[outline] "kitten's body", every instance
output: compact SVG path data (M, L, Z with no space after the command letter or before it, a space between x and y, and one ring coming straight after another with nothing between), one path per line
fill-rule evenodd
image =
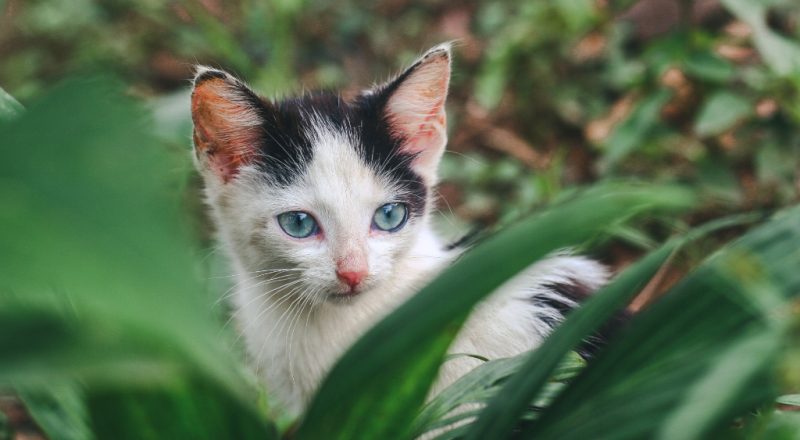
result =
M294 413L302 410L334 362L364 331L420 289L459 255L460 250L447 250L430 227L429 217L438 161L444 149L444 103L449 75L449 53L446 48L435 48L392 82L363 94L355 102L345 102L335 95L310 96L274 104L261 100L237 80L220 71L201 70L196 79L193 100L197 162L206 183L207 200L236 277L235 316L253 362L273 394ZM576 301L604 283L607 275L602 266L585 258L560 255L538 262L500 288L476 308L449 351L491 358L507 357L536 347ZM306 236L294 237L276 217L300 212L312 217L319 228ZM433 393L476 366L480 361L460 357L445 364ZM404 223L392 230L376 227L376 218L387 203L407 208Z

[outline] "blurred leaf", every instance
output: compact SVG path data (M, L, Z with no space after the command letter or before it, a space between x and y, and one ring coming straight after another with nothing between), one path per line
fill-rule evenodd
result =
M794 411L772 411L768 416L768 420L765 422L748 437L751 439L778 440L796 440L797 436L800 431L800 412Z
M735 72L733 65L726 60L710 52L698 52L693 54L686 60L684 65L687 73L695 77L708 81L720 83L724 83L728 81L734 76Z
M238 372L239 366L219 335L220 323L213 318L195 272L197 258L180 209L181 185L186 154L170 157L151 134L152 125L144 108L120 94L120 84L104 77L63 83L9 124L0 124L1 149L6 160L0 162L0 229L13 232L0 234L0 370L0 384L20 387L41 386L42 380L79 379L92 394L102 384L106 406L89 405L91 418L96 421L100 411L116 411L113 418L104 420L109 431L124 426L125 433L135 438L139 432L130 422L138 408L118 406L114 401L144 388L168 402L182 401L181 405L162 406L160 431L175 432L192 429L212 432L224 428L201 423L221 423L210 416L187 421L180 416L187 411L199 411L213 402L239 415L229 420L250 436L259 426L261 438L272 431L255 409L254 398ZM180 395L170 394L186 377L192 377L191 387L178 388Z
M628 225L621 225L612 231L613 236L644 250L651 250L657 247L657 243L645 232L639 228Z
M790 394L788 395L779 396L776 400L777 403L791 406L800 407L800 394Z
M151 102L151 106L153 113L153 131L158 138L166 142L171 142L183 146L187 145L187 139L190 139L192 131L192 125L190 111L190 91L183 90L178 92L156 98Z
M773 143L766 143L759 146L756 155L756 174L761 182L767 183L774 182L784 182L793 178L797 161L797 155L793 148L789 148Z
M269 440L279 438L275 429L266 425L250 411L244 410L232 395L213 385L205 379L195 381L189 380L174 382L168 386L131 388L123 390L113 389L97 389L89 395L92 428L99 439L131 440L188 439L206 440L237 439Z
M0 411L0 440L11 440L12 438L8 421L8 419L4 412Z
M561 17L566 23L570 33L584 32L587 27L593 24L597 19L597 14L595 10L595 6L591 0L563 0L552 4L559 12Z
M82 440L94 438L88 427L88 412L83 400L83 396L78 387L73 384L61 383L63 384L51 383L38 389L27 388L17 389L18 394L24 403L26 408L36 423L44 432L50 440Z
M752 28L755 44L765 61L772 69L776 73L781 76L800 75L800 44L789 39L773 31L767 23L767 15L770 7L773 2L761 0L722 0L722 4L726 6L735 16L746 23Z
M618 162L644 143L651 130L659 123L661 109L672 98L672 92L666 89L660 90L641 99L627 119L617 125L609 137L603 143L604 149L603 164L607 167L612 167Z
M773 328L768 330L741 337L731 343L731 347L725 350L705 374L687 390L684 403L676 408L664 422L659 434L661 438L700 439L715 425L723 424L731 406L738 406L733 403L743 394L749 394L753 385L752 378L762 375L764 371L770 364L782 343L782 328Z
M706 100L695 122L695 132L702 137L718 135L732 127L734 124L748 116L752 113L752 104L745 98L736 94L726 91L718 91Z
M710 158L699 161L697 165L697 180L701 190L716 199L731 204L741 202L742 196L739 186L739 181L733 170L719 157L714 158Z
M4 90L0 87L0 121L11 119L19 115L23 110L23 108L21 104Z
M475 98L481 106L487 109L494 109L500 102L503 96L508 79L508 66L511 62L506 50L491 51L490 60L485 64L483 69L476 81L475 90Z
M297 434L297 439L334 438L383 438L408 436L414 419L436 374L447 348L474 304L509 278L534 261L557 249L577 244L602 232L610 225L620 222L637 213L655 209L681 209L690 205L693 199L690 194L673 187L622 187L613 186L595 189L522 222L483 242L466 254L410 300L374 327L350 348L333 368L311 403Z

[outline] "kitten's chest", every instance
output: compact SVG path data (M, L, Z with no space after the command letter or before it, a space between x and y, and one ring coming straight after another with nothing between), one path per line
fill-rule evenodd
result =
M245 340L254 365L268 386L268 392L274 395L293 412L301 412L330 368L349 346L375 322L384 316L394 305L394 301L379 301L366 295L358 303L346 306L328 305L311 309L302 307L298 304L281 304L265 301L260 304L245 291L238 292L237 305L237 321Z

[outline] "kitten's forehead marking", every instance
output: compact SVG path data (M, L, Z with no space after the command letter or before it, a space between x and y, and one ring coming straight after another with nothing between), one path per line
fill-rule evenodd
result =
M308 136L313 146L314 156L308 167L303 180L304 185L309 188L313 188L318 201L324 204L327 210L342 213L336 217L357 216L366 213L370 214L378 206L372 206L385 200L389 195L389 189L376 174L362 159L358 150L360 144L357 133L348 127L336 127L320 117L313 117L308 132Z

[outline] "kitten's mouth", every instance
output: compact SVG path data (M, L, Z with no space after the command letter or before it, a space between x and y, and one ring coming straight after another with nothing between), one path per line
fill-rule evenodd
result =
M328 294L327 299L332 302L337 303L345 303L351 301L362 293L362 289L352 289L347 291L339 292L332 292Z

